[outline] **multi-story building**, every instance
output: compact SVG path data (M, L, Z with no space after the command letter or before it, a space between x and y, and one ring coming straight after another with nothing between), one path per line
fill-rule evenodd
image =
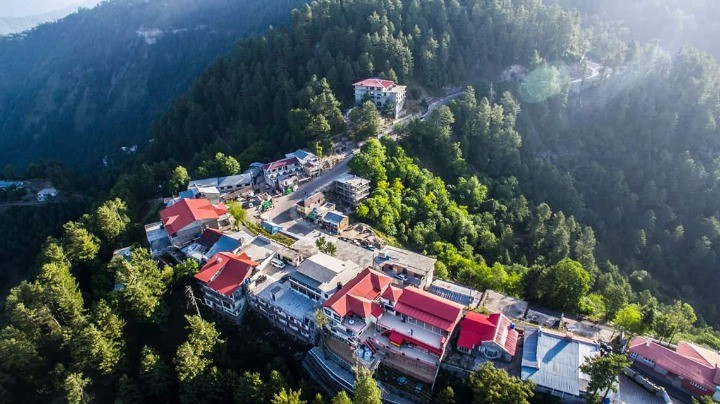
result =
M194 186L199 187L215 187L219 192L223 194L245 189L252 189L253 183L253 177L252 173L247 172L245 173L236 175L203 179L195 180L191 180L188 185L188 191Z
M206 199L186 199L184 198L165 209L160 212L161 222L173 244L178 247L183 246L193 240L199 238L204 230L208 228L223 229L229 228L231 224L227 209L223 203L214 205Z
M379 109L384 108L390 103L394 111L394 117L397 118L403 109L406 95L406 86L398 85L394 82L389 80L383 80L375 78L369 78L353 84L355 93L355 98L356 104L360 105L366 100L371 100Z
M686 342L679 342L674 351L644 337L638 336L631 341L629 347L629 357L633 363L633 367L664 381L673 386L693 395L699 396L703 395L710 396L716 401L720 401L720 353Z
M370 181L368 180L348 173L339 177L334 182L334 188L335 192L341 201L346 204L355 207L363 200L369 196L370 192Z
M459 325L460 331L457 343L457 349L462 352L469 354L480 353L485 357L492 360L501 359L509 362L515 354L519 336L514 324L506 317L500 313L488 315L472 312L468 312Z
M347 348L354 351L359 348L364 352L374 352L362 358L372 366L376 366L379 362L428 383L433 383L439 370L441 361L445 354L449 340L463 313L463 306L414 287L399 288L392 285L393 278L367 267L354 279L344 286L323 304L323 311L330 320L329 329L332 336L344 342ZM338 352L338 356L346 356L346 352Z
M296 209L298 213L303 216L307 216L311 214L314 210L322 206L325 202L325 195L321 192L317 192L302 199L296 203Z
M274 324L290 332L297 337L312 343L315 337L315 312L320 309L320 304L334 294L343 285L351 280L359 273L361 268L356 264L349 261L342 261L323 253L318 253L302 261L297 267L288 264L276 262L268 266L249 282L248 287L252 306L265 316Z
M412 285L422 289L429 287L433 281L433 277L436 260L426 256L406 250L390 246L386 246L379 251L373 263L374 268L394 278L394 282L401 286L408 285Z
M251 276L258 263L252 260L245 254L236 255L231 253L220 252L212 257L194 276L202 286L201 289L204 295L203 300L206 306L217 312L234 320L239 321L246 308L246 293L242 286L245 280Z
M297 157L293 156L263 165L263 173L266 184L273 186L277 186L279 177L284 178L302 173L303 169Z
M599 346L595 341L575 336L570 333L559 332L539 327L526 327L524 331L524 340L521 367L521 380L533 380L538 391L558 397L564 402L582 402L587 392L590 380L590 376L580 371L579 367L585 363L586 359L599 354Z

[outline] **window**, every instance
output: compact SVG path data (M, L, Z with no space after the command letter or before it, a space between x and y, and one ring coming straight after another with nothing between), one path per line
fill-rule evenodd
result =
M690 384L692 386L702 391L707 391L709 390L705 387L697 383L691 381Z

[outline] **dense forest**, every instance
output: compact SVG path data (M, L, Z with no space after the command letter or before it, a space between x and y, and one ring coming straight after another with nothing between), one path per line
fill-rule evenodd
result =
M719 315L711 294L718 281L718 182L720 178L717 133L719 67L711 57L689 48L670 56L654 45L624 44L616 34L582 29L579 13L535 0L492 2L477 0L320 0L293 11L288 25L270 28L264 37L241 40L231 54L216 60L150 130L155 141L136 157L106 171L106 178L86 188L100 197L83 205L86 215L47 213L56 237L46 239L36 265L37 273L8 293L0 335L0 398L15 402L64 398L70 401L148 401L325 402L298 369L293 345L252 317L241 329L189 315L183 292L196 268L190 261L159 270L144 250L135 247L130 261L110 257L114 248L142 241L134 229L153 211L147 200L177 190L191 174L232 174L255 160L266 161L298 146L322 151L333 136L347 130L340 111L352 101L351 82L375 74L409 84L411 97L453 86L467 87L458 98L433 112L426 120L415 119L397 129L398 139L369 139L350 163L351 171L373 180L373 194L357 208L357 217L373 225L391 241L438 258L436 274L480 289L493 288L562 312L610 322L630 333L649 333L668 341L686 338L720 348L720 335L706 324L717 325ZM460 389L457 403L488 396L488 390L501 385L525 403L531 394L527 385L503 379L504 372L483 369L466 380L438 384L439 402L456 402L448 383ZM612 72L578 94L560 71L587 55L612 64ZM349 134L360 140L376 132L377 112L363 106L350 115ZM360 377L354 402L377 403L374 383ZM521 65L530 71L524 79L500 81L498 77L510 65ZM352 402L340 395L332 403Z
M218 56L231 50L235 41L246 35L264 31L268 25L285 23L292 8L302 4L302 0L248 1L213 0L182 0L158 1L119 0L107 1L92 9L84 9L55 23L42 25L26 33L0 38L0 135L4 146L0 152L0 162L14 165L20 172L29 164L40 159L58 159L68 167L84 169L102 167L102 156L122 154L119 147L145 144L148 139L148 127L169 102L187 89L190 83Z

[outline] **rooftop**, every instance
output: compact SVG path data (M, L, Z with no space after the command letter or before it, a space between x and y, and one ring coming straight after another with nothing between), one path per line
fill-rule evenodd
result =
M329 222L337 225L341 223L344 218L347 218L347 216L337 211L331 211L327 213L326 213L324 217L323 216L323 221Z
M298 252L273 241L263 236L257 236L247 245L243 251L255 261L262 261L276 253L284 257L295 257L298 253Z
M167 230L168 234L173 235L193 222L201 220L217 220L223 215L227 213L227 208L222 204L213 205L206 199L181 199L181 200L160 212L162 222Z
M321 192L317 192L304 198L297 202L297 205L304 207L308 207L314 205L324 202L325 198L324 194Z
M400 341L394 342L409 342L429 350L439 356L441 355L446 342L446 338L439 334L426 329L419 325L403 321L397 316L387 313L380 318L377 323L381 326L393 331L401 335ZM394 339L391 334L390 341Z
M310 256L316 254L319 250L315 243L318 238L324 237L327 242L333 243L336 247L336 251L334 257L343 261L351 261L357 264L362 268L372 266L374 256L373 252L366 249L341 240L333 236L315 230L291 245L291 247L299 252L304 256Z
M523 380L531 380L540 386L564 394L578 396L587 391L589 376L581 372L578 368L584 363L586 358L596 355L599 351L598 345L590 340L572 337L564 334L549 331L540 327L529 327L525 329L521 374Z
M158 251L170 246L171 244L169 237L166 231L161 222L154 222L144 226L146 234L147 239L152 251Z
M392 80L384 80L377 78L369 78L355 83L354 82L353 86L377 87L381 87L384 89L388 89L392 88L395 84Z
M720 361L720 355L715 352L687 342L680 342L675 351L660 345L651 340L644 337L638 336L631 341L629 351L655 362L655 366L660 367L691 381L706 387L712 391L716 385L720 385L720 369L718 365Z
M351 313L366 319L369 314L374 314L372 311L373 307L373 303L390 284L392 279L370 268L366 268L355 277L347 283L324 303L323 306L330 308L343 318Z
M479 291L472 289L453 283L437 279L433 281L429 289L430 292L437 295L464 305L467 306L476 306L479 301L482 294Z
M353 187L356 187L360 186L369 185L371 181L367 179L348 173L342 175L335 179L335 181L340 183L347 184Z
M414 272L425 274L427 274L433 271L436 259L413 252L395 247L390 246L386 246L380 251L376 262L378 265L391 264L397 266L404 267Z
M405 287L402 291L395 305L395 310L399 313L412 317L418 320L451 333L459 321L463 311L464 307L459 304L414 287Z
M482 300L482 304L488 309L493 312L499 312L510 318L522 318L528 309L528 304L526 301L507 296L488 289L483 295Z
M303 295L293 290L288 286L287 281L282 281L278 275L267 275L264 281L260 283L251 284L251 290L262 299L269 302L276 306L295 318L300 319L309 318L314 319L315 312L320 306L320 305Z
M479 346L484 343L493 341L502 348L509 355L514 356L516 350L518 338L518 333L509 319L500 313L496 313L491 315L486 315L473 312L468 312L465 317L460 323L461 331L457 343L458 346L465 349L472 349Z
M292 157L283 159L275 161L276 162L269 163L263 166L263 170L265 170L265 171L278 169L289 165L295 165L299 164L299 160L295 157L294 156Z
M297 273L303 275L302 277L295 277L295 275L290 275L301 282L326 293L335 290L339 284L343 285L358 275L361 269L358 265L350 261L342 261L323 253L318 253L309 257L300 264L297 269Z
M252 268L259 264L253 261L245 254L237 255L229 253L221 252L212 257L201 269L194 277L211 289L226 296L230 296L241 286L243 281L251 274Z
M244 173L236 175L229 176L219 177L191 180L188 184L188 189L190 189L193 185L199 188L204 187L216 187L216 188L228 186L236 186L240 184L252 183L252 174L248 173Z

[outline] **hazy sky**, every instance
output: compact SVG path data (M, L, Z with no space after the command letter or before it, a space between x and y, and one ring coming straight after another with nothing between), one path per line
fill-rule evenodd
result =
M0 0L0 16L13 17L18 17L38 15L65 9L74 6L91 6L98 3L101 0Z

